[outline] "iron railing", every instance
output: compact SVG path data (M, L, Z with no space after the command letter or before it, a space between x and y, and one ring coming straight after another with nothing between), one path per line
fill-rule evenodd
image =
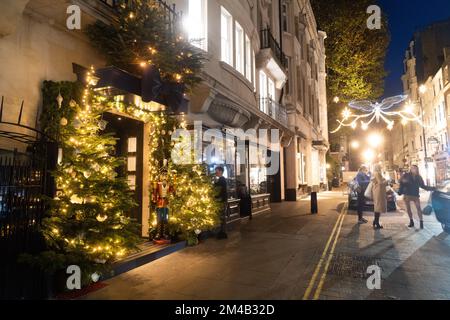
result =
M288 123L288 120L286 108L282 105L274 101L270 98L260 98L259 102L260 108L260 110L268 115L278 122L287 127Z
M271 29L265 29L261 31L261 49L271 49L275 57L282 67L287 68L288 66L288 62L287 58L282 49L280 45L277 41L273 36L270 30Z
M40 231L41 222L47 208L44 196L52 196L53 192L49 187L51 183L51 177L47 165L50 157L45 142L34 144L39 147L32 152L22 153L15 151L0 150L0 252L2 252L2 259L0 259L0 299L37 299L47 298L48 287L46 277L42 270L33 267L25 264L17 263L22 253L36 254L45 249L45 244Z

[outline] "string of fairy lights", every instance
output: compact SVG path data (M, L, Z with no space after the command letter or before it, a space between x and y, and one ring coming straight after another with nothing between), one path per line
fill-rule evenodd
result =
M104 111L112 111L118 114L123 114L148 124L149 150L148 178L150 182L158 181L161 171L160 152L162 148L173 151L178 143L183 143L183 137L178 141L171 140L172 134L177 129L188 129L184 113L176 119L163 112L163 105L160 112L151 112L157 105L149 106L145 104L135 105L128 105L120 99L111 100L103 90L93 90L99 80L95 77L95 70L92 66L86 76L86 83L81 106L72 101L69 106L77 111L74 121L75 134L66 137L65 145L80 154L98 153L100 160L86 158L81 164L77 154L74 161L60 164L61 173L56 180L59 191L55 199L59 204L59 211L65 216L75 206L101 206L95 218L100 224L117 220L113 229L119 230L127 223L126 210L116 210L121 206L116 194L94 195L90 192L89 177L112 182L116 179L115 168L117 158L108 156L114 147L114 142L100 138L100 132L107 126L98 118ZM170 198L170 222L177 225L181 228L197 234L201 231L215 226L217 222L216 206L213 189L204 169L199 163L186 169L174 166L170 158L166 162L169 179L175 186L176 193ZM103 238L99 236L92 239L67 232L62 225L55 224L51 229L52 237L62 239L71 249L81 249L96 260L103 261L120 258L127 254L129 250L124 244L125 240L119 233ZM157 223L155 214L151 214L150 226L155 227ZM64 128L69 123L65 121L60 123ZM177 153L186 149L181 147Z
M400 95L384 99L381 103L368 101L351 101L342 113L342 119L338 119L338 127L329 133L336 133L342 129L342 128L349 127L355 130L360 125L361 129L365 131L369 129L370 125L375 122L379 124L382 120L387 125L387 129L392 131L398 118L403 126L410 122L414 122L425 128L421 115L415 115L414 105L410 102L406 103L403 109L393 110L395 106L406 101L409 97L404 95ZM352 113L354 109L359 113Z

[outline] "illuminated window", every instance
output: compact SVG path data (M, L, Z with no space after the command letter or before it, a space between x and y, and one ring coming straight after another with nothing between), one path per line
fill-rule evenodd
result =
M260 71L259 80L259 85L260 103L260 109L261 111L266 113L267 112L266 103L267 93L268 95L267 88L267 75L262 71Z
M227 63L233 67L233 31L232 16L227 10L222 7L221 14L221 60Z
M253 57L252 61L253 75L253 82L255 90L256 93L256 85L257 81L256 76L256 57L254 49L252 52L252 59Z
M185 21L185 29L188 31L189 39L193 45L205 51L209 50L208 49L208 35L207 4L207 0L189 0L188 17Z
M245 39L245 53L246 51L245 58L245 75L247 79L251 82L252 82L252 53L251 42L248 36L246 34Z
M244 75L245 73L245 49L244 51L245 41L244 33L243 29L240 24L236 22L235 30L236 48L236 70L240 72L240 73Z

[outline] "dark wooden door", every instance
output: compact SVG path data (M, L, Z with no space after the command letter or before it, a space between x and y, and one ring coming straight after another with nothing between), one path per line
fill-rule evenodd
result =
M126 159L125 165L118 170L118 174L123 177L126 177L131 188L135 193L135 200L138 205L136 208L130 210L129 216L142 224L142 202L143 180L143 140L144 124L143 122L109 113L105 113L103 119L108 122L105 132L109 133L113 133L118 140L116 146L116 156Z

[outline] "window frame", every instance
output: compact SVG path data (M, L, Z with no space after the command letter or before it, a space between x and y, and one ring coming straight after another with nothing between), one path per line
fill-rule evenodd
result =
M245 57L246 53L245 48L245 38L246 36L243 28L239 23L238 21L235 21L234 25L235 29L234 36L235 34L235 46L234 44L235 51L234 49L235 55L235 69L240 73L245 76Z
M225 62L231 66L234 66L234 60L233 27L233 17L222 5L221 10L221 61ZM224 26L225 28L227 30L224 30Z
M208 0L188 0L188 16L186 28L188 34L188 38L192 45L204 51L208 52L208 22L209 24L208 17ZM199 18L196 14L196 18L191 18L191 9L194 3L200 3L200 8L201 6L200 12L201 12L200 16L201 22L201 36L199 39L196 35L195 37L189 32L192 31L191 24ZM198 6L195 6L196 9L193 11L198 12Z
M253 71L252 70L253 66L252 57L252 49L251 40L247 34L245 34L245 77L246 77L248 81L252 82L252 75Z

